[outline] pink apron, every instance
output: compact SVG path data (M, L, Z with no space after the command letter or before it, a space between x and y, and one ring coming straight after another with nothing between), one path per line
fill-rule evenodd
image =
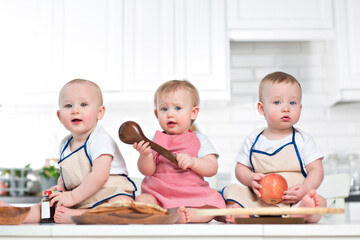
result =
M181 206L192 207L203 207L205 206L221 208L225 208L225 203L220 194L215 190L209 187L208 182L204 181L203 177L190 169L183 170L169 160L157 153L153 152L156 169L154 175L145 177L142 183L142 193L150 194L156 198L160 206L164 208L173 208ZM157 131L154 138L154 141L175 154L184 153L197 157L200 146L200 142L195 133L191 132L178 135L168 135L159 131Z

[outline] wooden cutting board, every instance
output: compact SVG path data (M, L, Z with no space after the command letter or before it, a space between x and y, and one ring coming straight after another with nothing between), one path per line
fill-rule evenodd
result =
M270 207L268 208L239 208L217 209L200 209L196 210L196 214L201 215L212 215L216 216L237 215L293 215L297 214L302 215L325 214L343 214L345 209L339 208L319 208L321 207L313 208L284 208Z
M238 224L304 224L305 222L304 218L294 218L288 217L290 218L276 217L251 217L249 218L235 218L235 223Z
M70 217L76 224L171 224L175 223L178 218L178 215L169 214L167 215L144 214L138 213L128 213L120 214L109 213L105 214L84 214L77 216Z

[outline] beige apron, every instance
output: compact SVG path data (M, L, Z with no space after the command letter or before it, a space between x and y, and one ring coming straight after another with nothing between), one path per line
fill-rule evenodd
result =
M61 176L63 181L65 190L69 191L75 188L81 184L92 170L92 165L91 161L86 153L85 148L87 140L86 140L85 144L74 152L64 158L60 159L59 164L61 172ZM81 202L73 206L72 208L89 208L94 207L99 204L113 197L121 195L125 195L134 198L134 191L136 191L136 187L134 183L125 175L110 175L107 181L100 190L88 198ZM63 152L67 147L70 143L71 139L70 139L64 148Z
M254 147L259 137L262 133L259 134L256 139L250 150L250 161L253 171L257 173L265 173L263 174L277 173L283 176L287 180L288 188L296 184L301 184L305 179L306 173L295 142L295 130L293 127L293 132L292 141L282 146L273 153L268 153L260 151L254 150ZM249 187L245 187L238 184L232 184L222 190L222 194L226 202L227 201L232 201L237 203L241 206L245 208L270 207L273 206L281 207L288 206L281 203L276 205L270 205L259 199Z

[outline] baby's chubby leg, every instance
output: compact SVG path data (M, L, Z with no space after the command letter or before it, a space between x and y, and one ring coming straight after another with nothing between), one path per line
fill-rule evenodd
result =
M144 203L151 204L159 205L155 197L149 194L144 193L142 194L141 194L137 196L136 195L135 201L138 202Z
M198 209L194 208L186 208L185 206L181 206L177 208L169 209L169 210L171 214L177 214L179 217L176 223L187 223L191 222L198 223L203 223L211 221L214 217L215 216L204 216L198 215L194 212ZM136 202L140 202L150 204L159 205L157 199L153 196L149 194L139 194L135 199Z
M30 207L30 211L27 217L25 218L23 223L39 223L41 219L41 203L39 203Z
M198 215L197 216L196 211L199 209L197 208L188 208L184 206L179 206L181 207L169 209L170 213L173 214L177 214L179 217L176 223L180 224L193 223L205 223L210 222L213 218L214 220L214 216Z
M39 223L40 221L41 207L40 203L37 204L30 207L30 210L27 216L24 220L23 223ZM7 203L0 200L0 207L15 207Z
M72 216L76 216L80 215L85 212L89 210L90 209L74 209L62 206L57 206L56 209L54 216L54 219L56 223L73 223L72 219L71 218ZM133 201L134 200L130 197L125 195L119 195L108 200L106 203L110 203L115 202L121 200Z

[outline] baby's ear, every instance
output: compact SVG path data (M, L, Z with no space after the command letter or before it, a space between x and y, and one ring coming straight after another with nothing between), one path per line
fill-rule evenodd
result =
M191 116L191 120L195 120L199 112L199 108L200 107L197 106L193 107Z
M99 110L97 119L100 120L104 117L105 111L105 105L104 107L103 105L99 107Z
M157 118L158 118L158 114L157 109L154 109L154 113L156 117Z
M57 116L61 123L61 119L60 110L57 110Z
M263 104L262 102L258 102L257 104L257 108L258 112L262 115L265 115Z

